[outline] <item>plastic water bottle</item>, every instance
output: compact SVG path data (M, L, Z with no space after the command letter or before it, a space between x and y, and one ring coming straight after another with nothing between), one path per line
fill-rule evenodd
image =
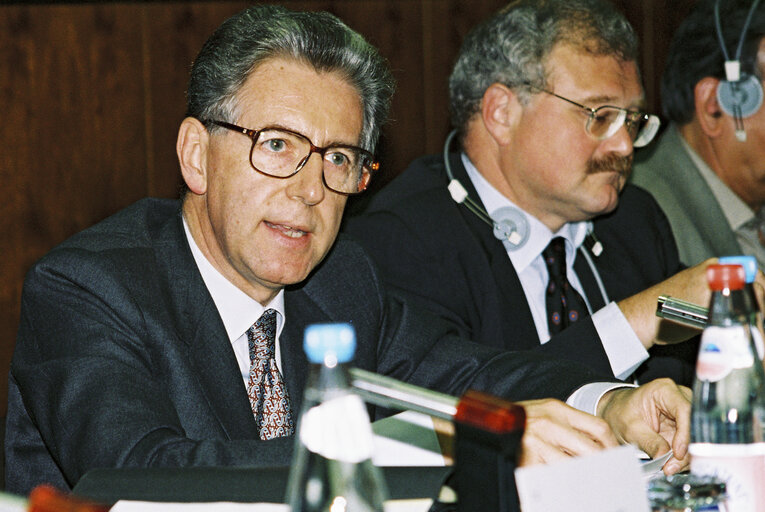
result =
M291 472L289 477L286 500L293 512L382 512L387 491L382 472L372 463L373 435L365 404L350 386L346 364L352 360L356 347L355 331L350 324L316 324L308 327L305 332L304 343L305 352L312 365L304 396Z
M707 280L712 291L708 324L702 333L693 392L691 443L691 473L699 475L713 475L727 482L728 512L765 512L765 443L763 439L763 426L765 422L765 373L756 352L750 322L753 310L749 294L744 291L745 273L741 265L710 265L707 270Z
M765 357L765 339L763 335L763 318L753 286L758 269L757 259L753 256L741 255L735 256L726 256L718 258L718 263L723 264L737 264L743 266L745 273L745 285L744 290L749 295L752 306L752 314L750 318L750 323L752 327L752 334L760 361Z

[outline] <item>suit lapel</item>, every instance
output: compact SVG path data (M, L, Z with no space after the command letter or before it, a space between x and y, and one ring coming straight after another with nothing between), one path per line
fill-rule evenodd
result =
M666 178L676 192L689 217L694 219L696 227L702 234L702 238L711 244L713 252L720 255L741 252L740 246L735 234L730 228L723 212L711 189L691 158L682 146L681 136L678 130L674 126L667 129L666 139L657 149L655 158L668 162L668 168L679 169L679 171L667 174ZM676 237L680 238L684 235L680 232Z
M534 321L519 278L502 242L494 237L492 227L466 208L462 206L459 211L466 224L480 245L487 258L502 300L502 310L507 312L502 321L506 339L513 339L514 348L523 349L538 346L539 340ZM452 153L449 157L454 178L458 179L473 200L485 208L464 167L459 153Z
M187 345L186 354L199 380L199 387L226 434L232 439L257 439L257 430L235 356L219 314L193 259L183 228L180 212L161 227L156 245L158 265L164 265L175 310L176 331L180 342ZM189 399L198 399L196 395Z
M280 344L283 374L289 393L293 414L298 414L302 407L303 394L310 368L303 347L303 337L305 329L310 323L328 322L329 318L323 314L316 304L310 300L304 291L300 290L288 290L285 294L285 310L286 322L280 338Z
M581 247L573 265L577 276L584 290L587 299L593 312L597 311L606 305L595 277L593 271L582 252L588 250L583 247ZM594 260L595 264L598 261Z

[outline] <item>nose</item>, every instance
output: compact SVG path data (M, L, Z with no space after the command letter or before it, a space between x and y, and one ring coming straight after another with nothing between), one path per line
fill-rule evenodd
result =
M604 149L606 153L612 153L627 156L633 153L634 149L633 144L633 140L627 128L626 124L622 124L618 130L610 137L602 141L601 145Z
M298 173L288 179L288 183L286 191L289 197L300 201L309 206L320 203L323 199L326 192L323 179L323 160L321 155L313 152Z

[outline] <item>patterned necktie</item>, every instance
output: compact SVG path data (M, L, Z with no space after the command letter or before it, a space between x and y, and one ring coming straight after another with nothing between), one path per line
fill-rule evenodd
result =
M268 309L247 332L251 364L247 390L261 440L265 440L293 434L293 423L287 389L276 363L275 352L276 311L272 309Z
M571 323L575 322L583 315L587 316L588 310L582 297L570 284L566 276L567 271L566 266L565 240L561 237L557 237L552 240L542 254L549 273L549 279L546 291L546 303L549 332L551 336L560 332Z

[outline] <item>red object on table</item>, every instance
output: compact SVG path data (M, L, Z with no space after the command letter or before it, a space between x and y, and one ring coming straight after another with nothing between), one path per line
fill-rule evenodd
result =
M43 484L36 487L32 490L28 498L27 512L107 512L111 507L96 503L83 498L66 493L59 490L52 486Z

